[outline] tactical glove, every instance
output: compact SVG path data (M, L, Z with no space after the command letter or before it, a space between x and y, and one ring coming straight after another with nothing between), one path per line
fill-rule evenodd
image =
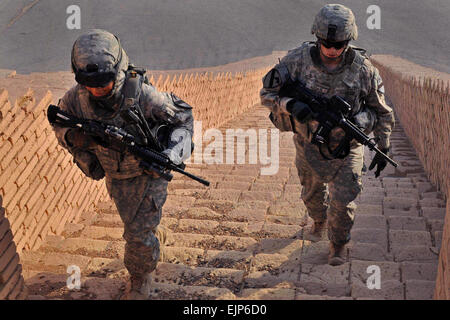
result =
M372 170L376 165L377 167L377 168L375 172L375 177L378 177L383 169L384 170L385 166L386 168L387 162L382 156L377 153L374 157L369 167L369 171ZM387 155L388 151L389 153L389 148L383 148L379 150Z
M290 101L289 101L286 107L287 111L291 113L293 117L299 121L301 123L305 123L310 120L312 119L312 111L308 105L302 102L296 100L292 100Z
M172 149L167 149L162 152L162 153L168 156L169 159L176 165L178 165L182 163L182 159L181 157L176 150Z
M86 149L95 145L95 141L89 136L83 133L80 129L74 128L69 130L68 130L65 135L65 139L68 146L71 147L81 148Z

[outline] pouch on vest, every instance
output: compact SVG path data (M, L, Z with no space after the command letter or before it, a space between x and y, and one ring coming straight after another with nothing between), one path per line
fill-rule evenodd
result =
M105 176L105 172L102 167L96 155L92 152L79 150L73 153L73 161L87 177L91 178L95 180L100 180Z
M278 106L273 106L273 109L269 116L269 118L276 128L283 132L288 131L293 131L293 127L291 117L289 114L283 113L278 111Z

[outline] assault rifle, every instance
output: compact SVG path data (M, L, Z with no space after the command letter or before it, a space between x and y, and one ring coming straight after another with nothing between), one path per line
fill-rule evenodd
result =
M374 151L395 167L398 167L397 163L376 147L377 140L368 136L349 120L349 115L352 107L340 96L335 95L330 98L323 97L315 94L311 91L300 81L295 81L290 81L281 88L280 92L280 96L293 98L308 105L312 111L312 118L318 122L318 126L313 134L311 142L319 147L320 152L324 158L331 160L338 158L344 158L350 153L350 142L354 139L371 150ZM330 150L329 141L331 131L339 126L345 133L345 136L334 150ZM327 146L327 150L331 157L327 156L324 151ZM291 126L295 129L294 122Z
M58 106L50 105L47 111L47 115L48 119L51 124L57 124L63 127L80 128L86 134L94 138L99 144L117 151L124 148L137 157L142 160L141 164L148 169L154 171L168 181L172 180L173 176L169 171L175 171L187 176L192 179L201 183L206 186L211 185L208 181L194 175L185 171L185 164L183 163L176 165L164 154L146 146L142 146L137 143L135 137L127 132L123 129L94 120L80 119L73 116L61 110Z

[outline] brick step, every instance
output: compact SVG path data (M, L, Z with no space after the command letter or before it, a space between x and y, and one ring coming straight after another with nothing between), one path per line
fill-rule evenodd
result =
M222 268L194 267L178 264L163 263L158 263L154 276L154 281L158 283L169 283L187 286L202 286L226 288L233 292L239 291L244 277L245 271L241 270Z
M185 247L205 249L222 250L233 250L243 252L253 252L257 247L257 242L254 238L248 237L222 236L215 236L202 234L184 233L172 233L168 238L166 245L170 247Z
M114 241L80 238L71 238L65 239L61 237L53 236L54 237L49 236L47 241L42 245L38 252L47 253L51 252L58 253L64 253L81 255L89 257L118 258L122 258L124 253L124 245L125 241Z
M153 293L151 297L152 300L236 300L236 296L229 289L225 288L220 288L208 286L184 286L171 283L158 283L154 282L153 287Z

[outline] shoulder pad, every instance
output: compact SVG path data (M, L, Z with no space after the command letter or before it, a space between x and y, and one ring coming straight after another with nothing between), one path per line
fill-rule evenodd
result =
M358 53L364 57L368 59L369 59L370 55L368 54L366 49L352 46L350 47L354 50L355 50L356 53Z
M288 82L291 78L289 71L287 67L284 63L279 63L272 69L267 73L263 79L263 87L267 89L275 88L283 86L284 84Z
M173 93L170 94L174 105L183 109L192 109L192 106L191 106L184 101Z

